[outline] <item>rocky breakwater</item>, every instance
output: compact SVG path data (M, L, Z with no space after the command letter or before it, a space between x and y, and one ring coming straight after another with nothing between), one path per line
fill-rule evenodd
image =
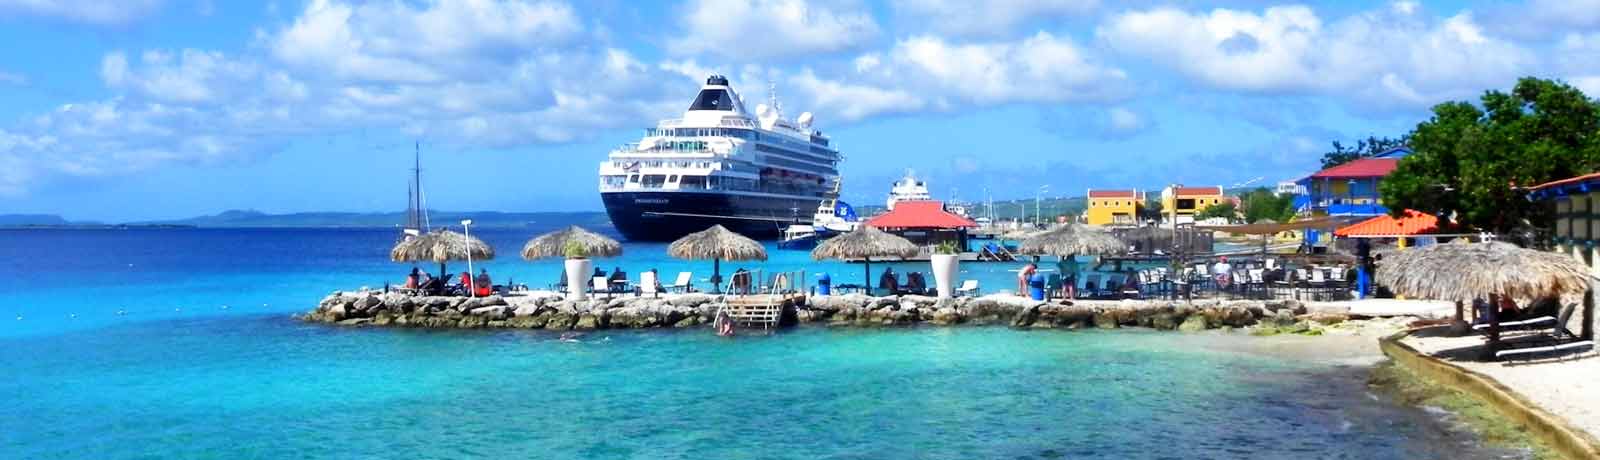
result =
M811 297L785 311L783 325L804 324L838 327L993 325L1022 328L1103 329L1130 327L1188 331L1250 327L1254 330L1291 333L1312 330L1315 324L1343 321L1343 316L1309 312L1296 301L1191 301L1148 300L1043 302L1007 295L946 299L923 296L872 297L861 295ZM553 295L493 296L473 299L458 297L418 297L393 294L337 292L324 298L316 309L301 316L308 321L349 325L439 328L506 328L566 330L694 327L709 324L728 299L721 295L695 294L572 301Z
M1007 295L996 295L972 298L941 299L920 296L878 297L849 295L813 298L797 315L801 322L818 322L830 325L867 327L920 324L943 325L969 324L978 325L1003 325L1021 328L1063 328L1067 329L1141 327L1157 329L1195 331L1220 328L1242 328L1264 322L1273 324L1302 322L1306 316L1304 307L1293 301L1184 301L1148 300L1045 302Z
M721 296L698 294L679 295L668 298L627 298L569 301L555 295L492 296L479 298L449 297L421 297L392 294L335 292L322 300L316 309L301 316L306 321L351 325L436 328L518 328L522 329L579 330L617 328L690 327L708 324L722 304Z

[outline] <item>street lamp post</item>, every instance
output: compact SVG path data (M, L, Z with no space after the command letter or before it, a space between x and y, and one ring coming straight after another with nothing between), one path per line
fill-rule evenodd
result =
M467 251L467 284L469 297L475 297L476 290L474 284L470 244ZM461 221L464 231L464 237L470 240L470 226L472 223L472 219L465 219Z
M1040 221L1042 217L1041 207L1042 195L1048 191L1048 184L1044 185L1041 185L1036 192L1035 221L1035 225L1036 227L1040 225Z

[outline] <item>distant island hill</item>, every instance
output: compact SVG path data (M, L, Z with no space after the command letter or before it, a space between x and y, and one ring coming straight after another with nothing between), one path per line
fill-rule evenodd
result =
M171 220L140 221L119 223L68 220L58 215L42 214L0 214L0 228L357 228L394 227L406 221L404 211L373 213L341 212L312 212L273 214L247 210L231 210L213 215ZM465 212L429 211L430 220L438 224L457 222L464 219L472 219L474 227L497 227L506 228L523 227L531 224L555 222L588 226L608 226L609 220L605 213L600 211L580 212Z

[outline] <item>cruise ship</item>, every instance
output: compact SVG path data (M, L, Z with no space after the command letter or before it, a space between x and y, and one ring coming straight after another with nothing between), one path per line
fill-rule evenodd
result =
M838 182L837 168L842 157L823 133L812 128L814 117L807 111L792 121L785 118L775 96L748 113L744 100L724 76L713 75L708 78L681 118L661 121L638 142L613 149L599 167L600 192L605 208L616 229L628 240L666 241L719 224L752 238L776 238L784 226L812 223L812 213Z

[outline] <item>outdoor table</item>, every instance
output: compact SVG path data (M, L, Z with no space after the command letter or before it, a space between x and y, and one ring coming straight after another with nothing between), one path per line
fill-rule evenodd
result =
M833 289L837 290L840 294L861 293L865 293L866 289L865 285L853 284L841 284L833 286Z

